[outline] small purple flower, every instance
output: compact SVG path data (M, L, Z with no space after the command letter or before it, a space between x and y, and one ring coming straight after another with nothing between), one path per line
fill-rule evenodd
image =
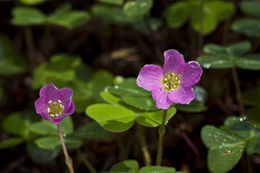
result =
M195 98L195 94L192 86L200 81L200 78L202 74L202 69L196 61L192 61L185 63L183 56L177 51L173 49L171 49L164 52L165 61L163 68L157 65L148 64L143 67L142 68L137 78L137 85L147 90L152 92L152 96L156 103L156 106L160 109L168 109L172 103L188 104Z
M35 102L35 104L36 112L41 115L43 119L47 120L47 119L56 124L58 124L64 118L67 116L71 115L74 111L75 107L74 108L74 103L72 100L73 94L73 90L69 88L65 88L59 89L53 84L48 84L44 86L43 86L40 91L40 96Z

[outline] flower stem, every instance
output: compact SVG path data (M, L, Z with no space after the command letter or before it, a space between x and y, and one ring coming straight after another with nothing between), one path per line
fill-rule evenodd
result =
M235 86L237 95L237 99L239 104L239 108L240 116L245 116L245 113L244 106L241 94L240 85L238 76L237 71L235 67L232 68L232 73Z
M151 159L150 154L146 145L144 131L143 127L141 125L137 124L137 126L138 134L142 150L145 163L146 167L147 166L151 164Z
M165 133L166 129L165 131L165 124L166 120L167 110L164 110L163 115L162 123L158 129L159 137L158 143L157 154L156 165L160 166L161 164L162 157L163 147L163 137Z
M65 157L65 162L68 168L70 173L74 173L73 164L72 166L72 161L69 156L67 150L64 140L62 132L59 123L57 126L59 135L63 150Z
M97 173L97 172L88 159L86 155L85 157L84 155L78 148L77 152L79 156L83 162L84 164L88 169L90 173Z

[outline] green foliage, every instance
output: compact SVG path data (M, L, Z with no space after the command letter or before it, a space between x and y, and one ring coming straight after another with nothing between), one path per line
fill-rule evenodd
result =
M37 25L50 24L57 25L68 28L68 29L72 29L81 25L85 23L90 19L90 17L88 13L84 11L76 11L78 10L71 11L71 6L68 4L64 4L55 10L52 14L48 16L43 13L39 10L35 8L31 7L15 7L12 11L13 18L12 19L12 24L20 26L26 26Z
M57 125L53 123L50 121L42 119L40 122L32 123L29 127L30 131L31 131L37 134L42 135L58 135ZM73 133L73 125L72 118L69 116L68 116L59 123L62 131L65 136Z
M112 4L121 5L123 4L123 0L97 0L104 3Z
M135 160L127 160L120 162L113 165L108 172L103 172L106 173L141 173L182 173L180 172L176 172L175 168L171 167L159 166L146 166L139 169L139 166L137 161Z
M127 130L132 127L133 124L135 119L135 116L134 112L125 108L111 105L107 104L96 104L89 106L86 110L86 114L92 118L96 121L104 128L107 130L114 132L121 132Z
M60 153L61 149L59 148L54 149L52 150L42 149L38 147L35 143L28 143L27 146L27 150L31 159L36 163L39 164L45 164L49 162L55 158L56 158L59 153Z
M43 149L49 149L51 150L61 146L61 144L59 136L49 136L47 137L42 137L35 140L36 145L40 148ZM65 137L64 141L66 145L67 148L77 148L81 147L81 146L83 143L83 141L81 140L71 138L67 138Z
M260 17L260 10L259 12L260 7L260 3L256 1L242 1L240 5L240 7L243 12L256 17Z
M194 86L195 98L190 104L177 104L176 106L177 110L185 112L202 112L207 110L207 106L206 108L205 103L207 99L207 93L202 87L198 86Z
M108 132L103 129L98 123L94 122L90 122L86 123L87 124L81 126L77 129L73 135L75 138L86 139L93 139L106 138L108 136Z
M27 71L28 65L27 61L14 50L11 42L8 38L4 36L0 36L0 75L7 75L19 73Z
M173 28L178 28L184 25L184 24L188 19L191 15L191 19L192 27L195 31L200 32L205 35L209 34L215 30L219 22L220 22L227 19L233 15L235 11L235 7L232 3L218 0L214 1L207 0L205 1L179 1L171 5L165 10L164 14L166 18L168 26L172 27Z
M92 6L91 10L93 17L95 17L102 18L105 22L115 24L121 26L130 25L136 30L144 34L148 34L150 33L143 19L144 18L139 18L142 16L136 17L130 17L125 13L124 12L122 8L118 6L111 6L100 4L96 4ZM157 30L162 24L162 20L161 20L157 18L147 18L147 22L151 27L152 30ZM144 13L141 11L136 14L140 16L140 12ZM127 3L136 3L133 1L129 2ZM130 11L131 12L132 8Z
M121 172L128 173L136 173L138 171L139 167L138 162L135 160L127 160L117 163L110 168L109 173L113 173L111 172L117 173Z
M256 19L247 18L243 19L240 19L234 22L233 22L231 27L233 31L239 32L248 36L252 37L257 36L255 37L260 37L260 19Z
M0 149L4 149L14 147L22 143L23 143L24 139L23 141L23 138L19 137L13 137L0 141Z
M46 1L47 0L18 0L22 3L28 5L34 5L42 3Z
M148 13L151 8L153 4L153 0L135 0L137 1L132 1L126 2L123 9L125 14L129 17L132 18L138 18L142 17L146 14Z
M44 24L45 20L46 20L46 16L39 10L35 8L31 7L15 7L12 11L13 18L11 22L12 22L13 25L24 26L36 25L40 25Z
M257 36L255 37L260 37L260 14L259 10L260 4L259 2L247 1L243 1L242 3L241 1L240 7L242 10L244 12L254 17L258 17L256 18L249 18L239 19L232 23L232 27L231 25L232 30L239 32L248 36L252 37Z
M221 45L211 44L206 44L204 48L204 52L208 53L210 55L205 55L198 58L197 61L205 68L225 68L238 67L243 69L254 70L259 70L260 68L260 58L259 54L243 55L246 53L251 49L251 45L250 42L244 41L245 42L241 42L233 44L227 47L219 46Z
M135 120L140 124L144 126L151 127L155 127L159 126L162 122L163 110L156 109L155 103L151 95L151 93L137 86L135 78L128 78L126 79L120 78L120 83L116 82L116 85L107 87L100 94L103 99L110 104L96 104L89 106L86 110L86 114L98 122L101 126L107 130L114 132L121 132L127 130L133 126ZM172 107L168 109L166 122L168 122L172 116L176 113L176 108Z
M156 127L162 124L163 114L163 110L158 110L160 111L146 112L145 112L138 114L137 115L136 121L140 124L144 126L151 127ZM171 118L171 117L175 115L176 111L175 107L171 107L167 110L166 123L166 125Z
M64 54L57 54L52 56L50 62L48 63L44 63L36 68L34 71L33 76L32 87L35 88L39 88L44 85L48 83L65 83L71 81L75 78L76 72L76 68L81 64L81 60L79 57L75 56L71 56Z
M149 173L153 172L160 173L174 173L176 172L175 168L170 167L158 166L144 166L146 167L142 167L139 171L138 173Z
M17 135L22 137L26 139L29 137L29 128L28 128L30 124L30 120L25 117L21 113L17 112L15 112L8 115L3 119L2 123L2 127L4 131L9 133L13 135Z
M232 169L238 162L242 156L244 151L246 151L250 154L259 152L259 147L260 147L257 143L259 140L260 130L254 127L249 123L242 118L236 117L229 117L224 123L223 129L220 129L213 126L204 126L201 132L201 136L204 143L209 150L208 155L208 167L213 173L226 172Z
M84 11L75 11L77 10L71 11L71 6L68 4L64 4L55 10L53 14L52 14L47 18L46 23L48 23L65 27L69 29L72 29L84 24L85 23L90 19L90 17L88 13Z

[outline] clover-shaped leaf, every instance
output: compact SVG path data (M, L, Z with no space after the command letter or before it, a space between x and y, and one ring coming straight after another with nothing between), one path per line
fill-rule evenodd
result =
M209 149L208 156L208 166L211 172L216 173L222 172L226 172L233 168L235 166L242 156L244 149L246 143L240 138L217 128L216 127L207 125L208 126L204 126L201 132L201 136L204 143L207 147Z

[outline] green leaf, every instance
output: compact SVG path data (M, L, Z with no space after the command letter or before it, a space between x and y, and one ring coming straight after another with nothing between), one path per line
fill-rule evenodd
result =
M48 83L54 83L54 84L67 82L71 81L75 78L76 74L76 68L81 64L81 60L80 58L76 56L72 56L64 54L56 54L51 57L51 59L50 63L44 63L35 69L33 74L33 78L32 85L34 89L39 88L44 85Z
M30 131L31 131L37 134L46 135L58 135L57 125L48 120L43 120L40 122L34 123L29 126ZM69 135L73 133L73 123L71 117L69 116L64 119L59 123L62 131L63 133L63 135Z
M256 17L260 17L260 10L259 12L260 7L260 3L256 1L257 2L251 1L242 1L240 5L241 8L243 12L244 12L248 14Z
M143 16L149 12L153 4L153 0L138 0L134 1L126 2L123 9L125 14L129 17L132 18L139 18Z
M202 11L201 10L199 7L194 7L192 16L191 20L192 24L192 27L195 31L200 32L204 35L210 34L213 30L214 31L217 25L218 21L217 17L213 12L213 11L204 5ZM201 23L201 14L203 17L203 22ZM201 25L202 23L202 28L201 30Z
M248 52L251 48L251 43L247 41L243 41L231 45L227 47L225 47L215 44L210 43L205 45L204 48L204 52L214 55L225 55L225 56L229 55L236 56L243 55Z
M119 100L120 102L121 98L113 95L109 92L107 91L108 89L103 90L105 91L100 92L100 96L106 101L111 104L116 105L120 106L118 105L120 105Z
M29 134L29 130L28 128L30 124L30 121L23 115L18 112L14 112L16 113L12 113L5 117L2 122L2 126L3 130L11 134L16 135L22 136L24 138L28 138Z
M34 5L42 3L46 1L47 0L18 0L22 3L28 5Z
M199 102L195 100L191 102L191 103L187 105L183 104L180 104L176 105L176 107L178 111L187 112L192 112L194 113L199 112L203 112L207 110L207 108L204 104Z
M208 9L209 10L214 13L214 14L216 17L218 21L218 22L229 18L235 13L235 7L233 3L229 2L222 1L216 0L212 1L209 1L204 4L204 8Z
M200 64L201 65L205 68L207 69L212 68L221 69L226 68L230 68L235 66L235 65L232 58L231 57L212 55L213 56L209 55L205 55L207 56L202 56L197 59L197 60Z
M11 40L5 36L0 36L0 75L5 75L14 74L26 71L28 67L28 64L25 58L20 55L14 50Z
M258 19L240 19L238 20L234 22L233 22L231 26L232 30L236 31L251 37L260 37L260 20Z
M175 168L171 167L159 166L144 166L146 167L142 167L138 172L139 173L174 173L176 172Z
M11 21L12 24L15 25L27 26L34 25L40 25L45 23L46 17L42 12L35 8L31 7L15 7L14 9L13 7L12 13L13 17Z
M121 162L114 164L116 165L113 165L109 171L110 172L121 173L119 172L123 173L121 172L126 173L137 173L139 166L137 161L135 160L126 160Z
M227 53L227 52L226 48L220 45L215 44L211 43L207 44L206 44L203 49L204 52L209 54L216 55L226 55Z
M227 54L235 56L243 55L248 52L251 48L251 43L248 41L243 41L241 42L240 42L233 44L226 48Z
M123 96L122 99L123 102L131 106L141 110L148 111L154 111L159 109L156 106L154 99L151 97L143 97L127 96Z
M158 110L160 111L148 112L144 112L137 115L136 121L140 124L144 126L151 127L156 127L162 124L163 110ZM176 111L175 107L170 107L167 111L166 123L164 124L167 124L170 119L175 115Z
M251 154L249 155L256 153L260 154L260 135L258 134L259 135L252 140L247 143L247 147L246 149L248 154Z
M205 126L204 126L201 132L201 136L204 143L209 149L208 158L208 166L210 170L214 173L226 172L230 170L235 166L242 156L244 150L245 144L243 140L238 137L221 130L213 126L207 126L209 125Z
M48 137L44 137L36 139L35 142L39 148L44 149L54 149L61 146L61 144L59 136L52 136ZM69 148L78 148L82 145L82 141L77 139L67 138L65 137L64 141L65 141L66 146Z
M93 5L91 9L91 13L92 12L94 16L99 17L100 17L104 20L108 22L113 23L120 25L122 25L129 24L131 21L126 14L124 14L122 9L121 8L121 7L112 6L98 5Z
M78 26L82 25L87 22L90 18L89 14L87 12L83 11L70 11L71 7L69 4L65 4L54 10L56 11L47 18L47 22L55 25L59 25L65 27L69 29L72 29Z
M36 163L39 164L45 164L51 161L55 158L57 157L57 156L60 152L60 148L57 148L53 150L48 150L39 148L35 143L28 143L27 146L27 150L31 159Z
M260 107L260 86L258 86L252 90L247 91L242 93L242 98L245 104L248 105L252 106L256 106Z
M256 134L256 128L252 126L249 122L243 120L243 118L235 117L230 117L225 120L224 125L232 134L236 134L237 135L243 139L245 140L249 140L253 139Z
M85 124L86 125L81 126L77 129L73 135L74 137L82 139L93 139L106 138L108 135L107 131L104 130L98 123L94 122L89 122Z
M122 5L123 4L123 0L97 0L104 3L119 5Z
M259 118L260 107L255 107L248 109L246 113L247 113L247 117L251 124L253 124L255 126L260 127L260 116Z
M260 70L260 54L251 54L253 55L248 55L243 57L239 57L236 61L237 62L235 62L238 67L243 69L254 70Z
M169 27L176 28L180 27L187 21L189 16L191 13L191 7L190 3L186 2L182 2L180 1L175 3L174 3L167 8L164 13L165 18L166 16L167 23Z
M137 86L136 82L136 78L129 78L127 79L126 79L121 83L111 88L108 88L109 92L111 93L122 97L123 96L150 96L151 94L151 93Z
M24 141L23 138L17 137L14 137L10 138L0 141L0 149L4 149L14 147L20 144Z
M112 106L114 105L102 104L96 104L89 106L86 110L86 114L92 118L96 121L104 128L107 130L114 132L122 132L127 130L132 127L133 124L135 119L135 115L134 112L131 111L122 107Z
M35 140L35 142L39 148L44 149L55 149L55 148L60 146L61 145L60 141L59 136L52 136L48 137L43 137Z

